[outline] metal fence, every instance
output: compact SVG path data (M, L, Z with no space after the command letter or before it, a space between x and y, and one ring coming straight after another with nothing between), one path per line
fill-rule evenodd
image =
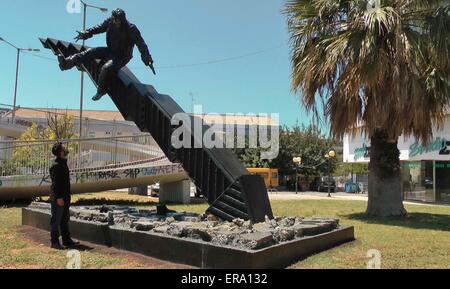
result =
M97 169L117 167L134 166L149 162L165 162L166 160L163 153L158 146L154 144L153 140L149 134L143 134L141 135L120 137L100 138L90 138L65 140L61 140L70 150L68 161L69 168L73 171L88 171L93 169ZM54 157L51 153L51 149L55 141L47 140L49 141L0 141L0 176L32 175L48 173Z

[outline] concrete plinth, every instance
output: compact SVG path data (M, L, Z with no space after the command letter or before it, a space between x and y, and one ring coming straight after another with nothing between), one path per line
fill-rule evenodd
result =
M314 254L354 240L354 227L341 226L331 231L312 236L308 236L261 249L252 250L227 246L219 246L200 240L178 238L154 232L143 232L105 224L71 219L70 223L72 236L76 239L113 247L173 262L196 266L201 268L220 269L266 269L283 268L301 259ZM22 224L42 229L49 230L50 212L45 210L22 208Z
M160 186L159 199L161 203L175 203L190 204L190 180L184 180L179 182L169 183L161 183Z

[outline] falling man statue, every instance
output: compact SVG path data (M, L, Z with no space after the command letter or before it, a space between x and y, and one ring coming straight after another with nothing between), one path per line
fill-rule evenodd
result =
M151 68L154 74L156 74L153 65L153 61L148 48L138 29L135 25L128 22L125 11L121 9L115 9L112 13L111 17L107 19L101 24L85 31L79 32L75 40L86 40L97 34L106 33L106 37L107 47L102 47L92 48L66 58L62 55L58 55L58 59L61 70L69 70L76 66L78 67L95 59L99 59L104 63L101 69L98 82L98 89L96 94L91 100L98 101L106 94L111 80L114 75L132 59L134 46L137 46L141 54L142 62Z

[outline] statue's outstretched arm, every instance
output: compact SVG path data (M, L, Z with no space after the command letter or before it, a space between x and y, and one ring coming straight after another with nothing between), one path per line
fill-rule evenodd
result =
M93 35L104 33L107 32L108 25L109 23L109 18L102 23L87 30L86 32L90 34L92 38Z
M131 29L131 35L141 55L142 60L144 64L149 65L153 63L153 60L150 53L147 45L142 37L140 32L138 28L134 25L133 25Z
M74 38L76 41L89 39L94 35L107 32L108 24L109 19L108 19L101 24L89 29L85 31L77 31L78 35Z

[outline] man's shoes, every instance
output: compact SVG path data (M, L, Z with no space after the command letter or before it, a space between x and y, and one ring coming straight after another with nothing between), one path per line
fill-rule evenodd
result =
M63 240L63 245L66 247L71 248L76 246L80 244L79 242L75 241L74 242L71 238L70 240L64 241Z
M63 250L66 249L62 246L61 245L59 242L52 242L51 244L51 248L57 250Z
M94 101L98 101L107 93L100 91L98 91L94 97L91 99Z
M63 71L72 69L75 65L75 61L73 56L66 58L62 55L60 54L57 56L58 60L60 69Z

